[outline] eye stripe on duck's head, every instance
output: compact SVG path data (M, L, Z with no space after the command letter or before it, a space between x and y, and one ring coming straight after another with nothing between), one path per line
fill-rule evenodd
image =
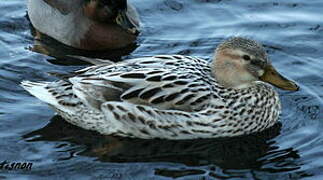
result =
M239 37L234 37L225 41L221 44L219 46L217 49L219 50L228 49L236 49L241 50L241 51L253 56L262 58L263 59L267 59L267 54L263 46L259 43L253 40L245 38Z

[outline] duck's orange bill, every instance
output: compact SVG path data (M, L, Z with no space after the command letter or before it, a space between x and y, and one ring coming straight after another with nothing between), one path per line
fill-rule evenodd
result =
M264 70L265 70L264 74L260 77L260 80L267 82L275 86L284 90L296 91L300 89L299 88L297 84L290 80L284 77L278 72L277 72L273 66L269 64L269 65L266 66Z

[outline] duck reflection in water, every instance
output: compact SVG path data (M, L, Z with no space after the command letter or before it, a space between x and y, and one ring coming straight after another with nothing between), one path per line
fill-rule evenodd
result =
M178 177L190 175L205 174L205 170L196 167L199 166L207 166L234 169L251 169L260 168L266 163L273 163L271 161L293 158L298 160L299 156L292 148L285 150L276 150L279 148L274 146L274 138L279 135L281 124L278 123L274 126L262 132L245 136L230 138L207 139L187 140L158 140L160 139L149 140L126 138L101 135L95 132L84 130L68 123L58 116L54 116L49 123L44 127L29 133L23 136L27 142L42 141L63 141L86 147L82 152L78 150L78 155L98 158L101 162L126 163L137 163L158 162L179 163L190 167L190 169L177 170L167 169L155 169L155 175L171 177ZM282 157L258 160L271 153ZM210 173L209 176L215 176L215 174Z
M53 57L53 59L49 59L48 61L53 64L64 65L81 65L88 64L87 61L83 61L83 58L89 57L90 58L108 59L115 62L123 60L120 57L129 55L132 52L138 47L137 43L135 42L123 48L101 51L92 51L82 50L67 46L46 35L42 35L41 39L35 39L31 47L29 47L29 50L38 53L46 55ZM32 35L33 33L33 27L31 27Z

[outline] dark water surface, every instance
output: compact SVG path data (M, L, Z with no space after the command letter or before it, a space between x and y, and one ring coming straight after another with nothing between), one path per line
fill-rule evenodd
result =
M250 37L263 43L268 51L273 63L281 73L294 80L301 86L301 90L293 93L280 91L283 107L283 112L278 125L262 133L245 137L213 140L173 141L126 139L101 136L95 133L83 130L68 124L54 113L49 107L30 95L17 85L24 79L36 81L41 80L55 80L46 73L54 71L63 72L79 69L80 66L55 65L56 58L29 51L34 43L26 13L25 0L0 0L0 149L0 161L17 162L33 162L32 170L0 170L0 178L41 179L45 176L55 179L138 179L142 180L169 179L275 179L323 179L323 23L323 1L319 0L260 1L222 0L130 0L137 8L142 19L143 31L138 40L138 47L129 55L121 58L145 56L159 54L179 54L192 55L210 59L215 46L225 38L236 35Z

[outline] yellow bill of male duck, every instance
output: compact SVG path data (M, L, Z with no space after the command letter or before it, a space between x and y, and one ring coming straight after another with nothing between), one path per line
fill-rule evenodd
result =
M272 85L285 90L296 91L300 88L292 81L279 74L272 65L263 46L255 41L240 37L234 37L224 41L216 48L212 62L195 57L178 55L160 55L131 59L116 63L102 63L76 71L69 77L53 82L38 82L22 81L22 87L34 96L50 105L61 116L70 123L85 129L96 131L102 134L147 139L157 138L168 139L185 139L231 137L260 132L272 126L278 121L281 108L279 96Z
M139 17L136 9L125 0L42 0L28 0L28 15L32 25L34 26L37 32L37 36L41 36L41 34L45 34L66 45L76 48L86 50L97 50L116 49L126 47L135 41L137 36L139 33Z

